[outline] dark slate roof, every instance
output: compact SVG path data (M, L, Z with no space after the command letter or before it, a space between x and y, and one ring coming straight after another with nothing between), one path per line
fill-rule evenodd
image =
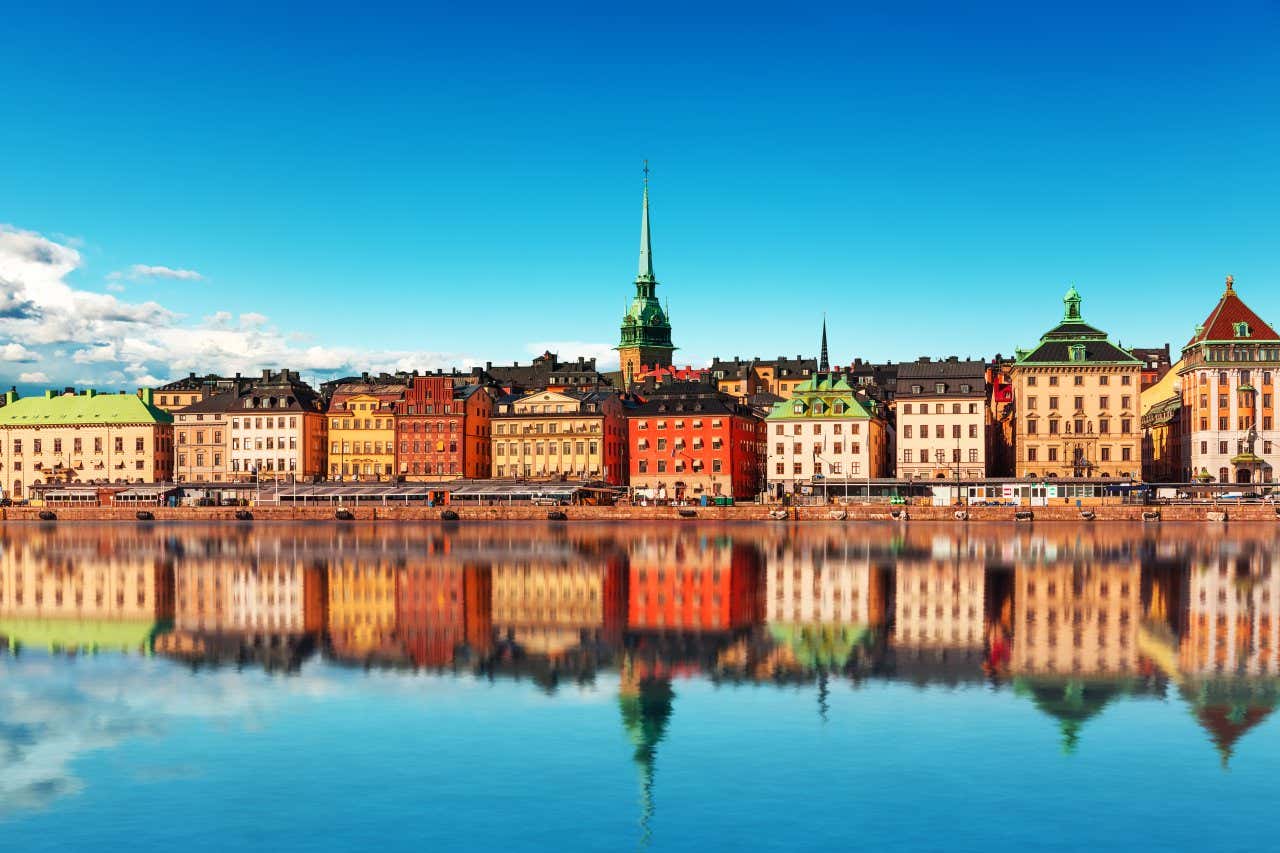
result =
M947 360L935 361L923 359L914 362L903 362L897 371L896 396L926 397L939 396L935 386L941 382L945 388L941 396L955 396L963 394L980 398L985 396L985 379L986 363L982 361L966 360ZM913 386L920 386L920 393L912 393ZM969 385L968 392L962 391L960 385Z
M1074 343L1082 343L1085 347L1085 361L1079 363L1116 362L1130 362L1137 363L1137 359L1130 353L1106 340L1080 339L1052 340L1046 338L1019 362L1021 363L1039 363L1054 362L1071 363L1069 347Z
M1106 333L1092 326L1082 322L1064 322L1045 333L1044 338L1106 338Z
M184 415L191 413L242 413L248 410L261 412L280 411L298 412L323 411L324 407L318 394L292 371L282 371L248 383L243 383L233 390L202 400L183 409L179 414ZM262 404L269 398L275 401L270 407ZM244 405L246 400L251 401L249 406Z
M693 382L662 383L644 396L644 400L629 413L633 416L647 416L682 413L697 414L719 414L752 416L756 414L750 407L742 404L733 396L719 391L705 383Z
M229 388L240 377L230 378L211 373L203 376L198 376L194 372L189 375L159 386L153 389L157 392L184 392L199 391L206 388L214 388L218 387Z

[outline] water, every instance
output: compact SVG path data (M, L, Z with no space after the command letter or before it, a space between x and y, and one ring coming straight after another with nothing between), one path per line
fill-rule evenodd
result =
M624 525L570 524L424 525L7 525L0 534L0 705L0 843L5 851L110 849L251 850L650 850L875 848L969 850L1180 849L1255 850L1273 843L1272 787L1280 765L1274 709L1280 689L1280 572L1273 570L1280 526L1068 524Z

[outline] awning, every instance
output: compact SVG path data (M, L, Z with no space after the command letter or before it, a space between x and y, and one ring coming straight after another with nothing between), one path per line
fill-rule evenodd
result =
M45 492L43 496L45 500L56 499L97 499L98 493L97 489L53 489Z
M178 490L175 486L168 486L160 485L158 486L139 486L126 489L116 493L115 499L126 498L153 498L165 496Z

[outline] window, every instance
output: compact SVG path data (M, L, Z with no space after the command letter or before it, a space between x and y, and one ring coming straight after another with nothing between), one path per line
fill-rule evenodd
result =
M903 414L912 414L912 404L906 402L903 406Z
M1131 449L1128 445L1121 448L1121 462L1127 462L1131 461Z
M1073 384L1076 386L1084 386L1084 379L1083 375L1075 375L1073 378Z
M1055 396L1049 396L1049 410L1057 410L1059 407L1059 398Z
M1098 377L1099 381L1099 385L1104 386L1109 385L1109 375L1103 374Z
M1027 421L1027 435L1033 435L1037 434L1037 422L1034 418Z
M1055 387L1059 384L1058 381L1058 377L1055 375L1051 375L1048 380L1050 386Z
M1029 387L1035 387L1037 383L1036 382L1036 376L1033 375L1026 378L1026 385Z
M1100 448L1100 461L1105 462L1109 462L1111 458L1111 448L1108 446L1104 446Z
M904 438L909 439L913 438L913 426L910 424L905 424L903 427L903 434Z
M1048 461L1053 462L1057 461L1058 457L1057 448L1055 447L1048 447Z
M1036 462L1038 453L1036 447L1029 447L1027 451L1027 460L1030 462Z

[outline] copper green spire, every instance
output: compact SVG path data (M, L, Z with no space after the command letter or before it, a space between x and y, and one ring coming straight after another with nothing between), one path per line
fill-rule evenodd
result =
M637 282L654 282L650 234L648 187L648 179L649 169L647 160L645 160L643 169L644 181L639 261Z

